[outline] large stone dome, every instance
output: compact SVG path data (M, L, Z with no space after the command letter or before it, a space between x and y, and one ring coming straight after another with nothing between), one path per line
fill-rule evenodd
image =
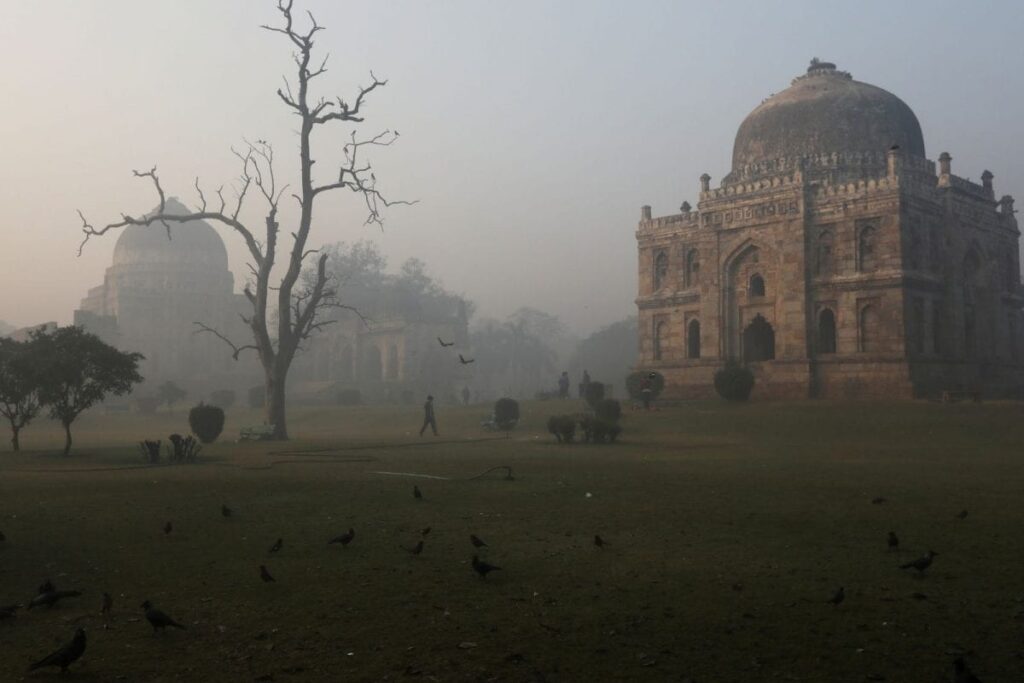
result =
M790 87L771 96L749 114L740 126L736 136L733 153L733 174L749 167L768 164L782 158L792 159L821 154L882 154L896 144L906 153L920 157L926 156L923 137L917 117L907 104L886 90L854 80L849 73L836 70L836 65L814 59L805 74L794 79Z
M131 266L152 269L192 270L199 269L223 272L228 271L228 260L225 246L221 238L211 226L201 221L191 221L183 223L170 223L170 240L164 226L158 223L148 226L130 226L124 229L116 242L113 258L113 266ZM175 198L168 198L165 203L165 213L179 215L192 213Z

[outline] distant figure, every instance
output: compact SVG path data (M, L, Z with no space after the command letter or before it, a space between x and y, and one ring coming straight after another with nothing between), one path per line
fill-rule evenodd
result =
M644 410L650 410L651 402L653 394L653 381L654 373L651 373L642 379L640 386L640 392Z
M587 370L584 370L579 387L579 398L584 399L591 380L590 376Z
M568 399L569 397L570 379L567 371L563 371L558 380L559 398L562 399Z
M461 393L464 405L468 406L470 402L471 394L468 386L465 386Z
M432 395L428 395L427 399L424 405L424 421L419 433L421 437L429 424L433 432L434 436L438 436L438 432L437 428Z

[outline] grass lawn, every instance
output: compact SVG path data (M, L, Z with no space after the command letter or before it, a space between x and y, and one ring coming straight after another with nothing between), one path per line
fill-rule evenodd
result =
M1024 408L1019 404L693 403L652 413L626 413L622 444L559 446L543 429L547 416L563 408L555 402L523 403L524 420L508 441L479 430L488 407L437 408L441 438L418 437L420 408L306 408L292 410L289 443L230 443L240 427L260 422L255 413L230 413L224 441L205 448L197 466L142 467L135 442L186 430L184 413L151 417L87 415L76 426L72 457L60 457L61 433L43 420L22 432L23 454L0 451L0 604L27 602L44 579L84 593L51 609L24 611L0 623L0 681L59 679L58 672L26 675L27 666L85 627L88 651L62 681L694 681L951 681L953 657L961 653L984 681L1024 681ZM138 606L146 598L189 628L154 637ZM480 556L504 569L481 581L470 568L472 532L491 544ZM930 549L940 554L923 578L896 567ZM357 537L347 548L325 542L351 526ZM425 526L432 527L420 556L407 553ZM511 466L516 479L506 482L501 471L472 479L499 464ZM115 596L111 615L98 614L103 590ZM901 538L900 552L888 552L884 538L891 529ZM846 588L845 603L826 604L839 585ZM277 583L261 583L258 565L265 564ZM267 550L280 536L285 547L273 556ZM220 516L222 502L235 510L230 520ZM411 496L414 482L424 491L424 501ZM596 549L595 532L610 544ZM417 473L443 480L384 473Z

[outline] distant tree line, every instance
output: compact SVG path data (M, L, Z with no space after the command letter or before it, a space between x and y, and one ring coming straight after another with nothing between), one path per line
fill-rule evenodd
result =
M142 379L138 372L138 362L144 358L140 353L121 352L78 326L36 331L25 342L0 337L0 415L7 419L11 429L11 441L14 452L20 450L19 432L45 409L51 418L59 421L65 432L64 455L69 454L72 444L71 426L81 413L110 395L123 395Z

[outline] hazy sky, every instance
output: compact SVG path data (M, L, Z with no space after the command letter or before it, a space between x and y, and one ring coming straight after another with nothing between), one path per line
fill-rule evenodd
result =
M948 149L957 174L976 179L986 167L995 174L996 192L1024 198L1023 3L1017 2L614 2L606 1L486 2L480 0L339 2L295 0L326 26L318 45L332 54L328 73L316 82L321 94L348 94L373 71L391 83L371 98L362 132L398 128L400 143L372 156L380 185L391 197L420 199L416 207L391 209L385 232L364 226L355 196L337 194L318 204L314 241L374 239L394 265L417 255L446 286L475 300L483 314L503 316L526 304L554 313L580 333L634 313L636 262L634 234L641 204L650 203L656 215L675 212L684 199L696 204L699 174L709 172L715 185L728 170L736 127L763 98L788 86L815 55L898 95L914 109L922 125L929 159ZM21 325L51 320L67 323L88 287L101 284L117 235L91 242L80 259L78 207L98 225L156 204L151 187L131 176L131 169L158 165L168 192L192 203L195 174L212 190L238 174L228 147L245 137L267 139L277 147L280 175L295 178L294 120L273 93L292 68L287 40L257 27L277 20L270 0L0 0L0 318ZM319 137L319 178L328 178L344 131ZM238 284L245 270L240 240L222 230Z

